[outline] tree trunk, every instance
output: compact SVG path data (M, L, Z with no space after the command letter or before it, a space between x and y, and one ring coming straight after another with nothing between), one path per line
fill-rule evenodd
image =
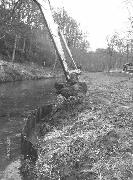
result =
M31 54L32 44L30 39L29 51L30 56Z
M9 59L10 60L11 59L10 54L8 50L8 46L5 38L4 39L5 46L6 48L6 52Z
M133 61L133 40L131 40L131 61Z
M17 42L17 36L16 34L15 39L14 46L12 56L12 62L14 62L15 58L15 54Z
M112 55L110 53L109 56L107 67L107 71L110 72L111 68Z
M26 39L24 38L22 51L24 54L25 51Z
M127 62L128 64L129 54L129 44L127 44Z

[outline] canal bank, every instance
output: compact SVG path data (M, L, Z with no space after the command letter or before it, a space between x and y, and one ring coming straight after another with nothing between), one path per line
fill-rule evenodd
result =
M55 92L54 85L56 81L61 81L63 80L59 78L57 79L53 78L47 79L32 80L24 81L19 81L3 83L0 86L0 157L1 161L0 166L0 172L4 172L2 171L11 163L15 160L19 158L21 149L20 146L20 134L24 125L24 120L29 112L29 111L33 110L38 107L52 102L55 101L56 96Z
M44 67L32 62L30 64L29 62L25 63L14 63L1 60L0 61L0 83L7 82L19 81L24 80L34 80L38 79L51 78L55 77L60 76L61 72L53 71L53 69L49 67Z

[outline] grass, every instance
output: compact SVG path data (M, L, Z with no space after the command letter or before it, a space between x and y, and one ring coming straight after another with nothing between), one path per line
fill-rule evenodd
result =
M83 104L71 106L66 109L63 109L53 117L54 129L39 139L39 149L38 151L39 157L34 170L36 175L35 179L72 180L133 180L133 111L132 90L129 84L133 83L132 79L129 81L127 77L111 76L106 73L93 73L89 74L85 73L82 77L88 86L88 92Z

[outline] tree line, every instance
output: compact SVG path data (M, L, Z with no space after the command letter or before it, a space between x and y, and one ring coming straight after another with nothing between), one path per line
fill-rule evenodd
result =
M45 61L46 66L52 66L54 61L56 57L54 48L47 29L45 25L43 20L42 15L37 5L31 0L21 0L19 4L13 9L16 2L15 0L0 0L0 48L0 54L6 57L9 61L16 62L21 62L21 63L25 61L34 62L41 64ZM69 48L76 48L81 49L85 51L89 47L89 43L86 40L84 34L80 29L78 23L71 17L70 17L65 9L56 11L55 12L53 8L53 17L55 21L63 32L66 38Z
M43 20L42 15L38 7L33 0L21 0L17 7L15 9L13 14L13 8L17 0L0 0L0 54L5 57L9 61L22 63L26 61L33 62L40 64L44 64L44 61L46 66L59 66L59 62L56 55L55 51L47 29L45 25ZM122 68L123 64L127 62L133 62L133 52L132 25L133 20L132 15L129 19L131 26L125 37L121 37L121 34L116 32L111 36L107 37L106 41L107 49L98 48L95 52L88 51L90 45L86 38L86 34L80 29L80 25L70 16L64 8L60 9L56 9L52 8L53 17L55 21L59 26L63 33L66 39L68 45L72 52L74 58L77 62L77 64L80 64L84 70L91 71L101 71L108 70L116 68ZM132 0L127 0L127 2L132 2ZM52 63L56 61L56 63Z

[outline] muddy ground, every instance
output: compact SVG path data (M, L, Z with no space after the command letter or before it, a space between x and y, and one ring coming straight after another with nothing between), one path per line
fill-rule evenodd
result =
M83 103L76 105L70 104L70 106L61 110L61 113L54 117L53 123L54 127L50 132L40 138L38 146L39 148L39 157L36 163L35 167L28 166L28 161L26 167L30 169L28 176L32 179L61 180L133 180L133 77L122 73L84 73L81 77L81 81L85 81L87 83L88 91ZM21 170L26 173L26 169Z
M58 121L54 129L44 137L40 139L40 147L39 158L36 164L35 174L37 179L51 179L74 180L133 180L133 79L131 76L120 73L114 73L110 74L104 73L86 73L82 76L81 80L86 82L88 87L88 91L83 104L69 107L68 110L62 110L61 116L54 119Z

